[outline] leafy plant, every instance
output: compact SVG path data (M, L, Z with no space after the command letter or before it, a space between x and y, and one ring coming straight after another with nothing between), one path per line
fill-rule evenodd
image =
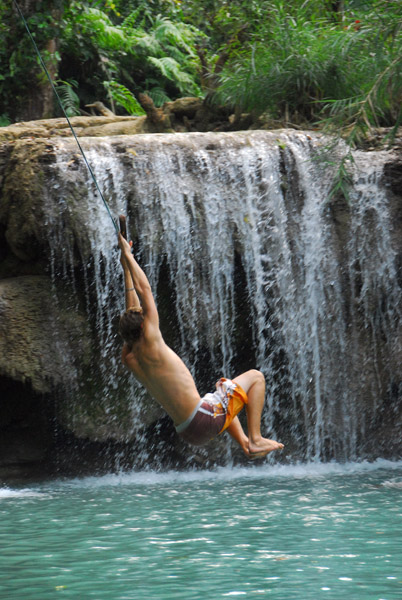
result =
M340 127L345 131L347 139L351 146L356 146L373 127L379 127L383 125L393 125L390 135L390 140L394 137L402 119L402 106L400 102L402 98L402 57L400 54L380 72L376 74L375 78L370 88L362 91L358 96L328 101L323 110L329 111L329 117L322 122L330 132ZM399 109L396 103L392 101L392 96L399 98Z
M130 90L123 85L113 80L108 82L103 82L106 88L115 102L126 110L128 114L133 115L144 115L145 112Z
M143 91L149 91L149 81L154 81L151 92L159 101L183 94L201 94L198 82L199 61L195 48L196 41L201 34L193 27L184 23L175 23L161 15L153 16L148 9L145 17L140 10L135 10L124 18L120 24L113 22L111 16L98 7L91 7L73 1L65 14L66 26L64 32L63 47L65 58L62 64L62 72L68 74L69 65L79 61L79 68L83 70L78 73L79 80L84 79L85 73L83 67L82 56L92 71L90 90L85 80L79 85L85 94L101 100L105 99L105 90L110 100L126 110L139 114L139 105L135 103L134 94ZM120 7L115 7L114 20L117 12Z
M163 76L165 78L175 83L175 84L182 93L190 93L198 95L200 91L198 86L195 83L189 74L182 70L179 63L172 57L165 56L160 58L154 57L149 57L149 62L154 65Z
M80 115L80 101L78 96L72 87L78 88L78 83L74 80L69 81L58 80L56 83L56 89L64 110L68 117Z
M269 17L255 32L246 46L240 49L221 71L216 101L231 104L239 109L261 113L268 110L272 117L286 123L306 124L314 121L333 129L353 130L352 136L356 142L372 126L393 126L401 121L402 77L402 6L396 1L376 0L372 3L344 2L344 12L335 14L328 3L319 7L317 2L285 4L282 0L277 0L266 5Z
M44 111L46 102L50 97L50 87L44 75L26 31L23 23L16 10L13 2L0 0L0 94L2 111L6 112L11 120L32 118L30 114L30 105L34 105L37 113L36 118L40 118ZM55 16L58 12L57 4L48 0L39 0L35 3L31 0L26 0L22 6L26 22L33 33L36 44L43 55L43 59L52 72L56 73L59 57L57 52L48 52L49 45L59 34L59 23ZM34 102L29 102L29 98L35 98Z
M349 194L352 182L351 167L354 163L353 155L350 148L349 148L345 154L336 162L332 160L329 164L335 165L335 171L326 201L324 205L328 205L334 199L340 195L349 203Z
M10 125L11 122L7 114L1 114L0 117L0 127L4 127Z
M382 126L393 128L393 135L402 120L401 102L402 8L401 0L345 0L339 3L328 0L195 0L66 0L62 3L49 0L26 0L24 4L28 22L45 60L53 65L53 77L65 82L77 81L78 85L60 91L69 110L77 110L77 96L83 105L98 100L114 103L122 110L134 110L128 94L148 93L158 106L181 95L208 95L208 100L229 106L236 112L268 113L271 119L281 125L316 126L333 131L344 131L351 143L358 143L371 127ZM35 94L36 100L44 88L43 75L29 44L18 43L25 35L23 26L13 10L12 3L0 0L0 90L3 110L11 119L26 118L32 104L25 100Z
M158 80L153 78L148 78L145 82L144 87L148 96L152 99L156 107L160 107L166 102L172 101L171 99L166 93L165 89L162 87L160 87Z

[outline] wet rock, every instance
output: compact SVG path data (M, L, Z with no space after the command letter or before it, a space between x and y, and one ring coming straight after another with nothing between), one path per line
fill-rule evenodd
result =
M80 361L88 361L89 357L88 337L84 335L86 331L86 320L75 310L66 308L66 302L56 303L51 280L45 276L25 276L0 280L0 377L4 376L23 383L29 382L35 393L48 393L70 379L74 363L80 357Z

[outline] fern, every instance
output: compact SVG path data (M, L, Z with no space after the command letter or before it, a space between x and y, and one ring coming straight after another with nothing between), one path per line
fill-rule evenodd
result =
M74 80L67 81L59 80L56 83L57 92L64 110L68 117L76 116L81 114L79 109L80 101L78 96L75 92L73 88L78 86L77 82Z
M74 23L66 28L65 35L71 54L80 58L80 62L86 61L96 65L97 72L96 83L97 88L100 82L109 82L104 85L109 95L109 102L116 102L131 114L142 114L140 108L129 89L147 90L158 106L169 100L170 92L174 98L179 92L183 94L202 95L199 86L199 60L196 50L196 41L203 35L193 27L185 23L176 23L163 16L155 16L154 7L144 0L136 0L135 9L118 25L113 23L105 10L100 9L100 2L86 3L71 2L70 9ZM97 89L96 95L102 99L102 92ZM154 84L147 83L152 78L157 79Z
M149 57L149 62L153 64L160 72L167 79L174 82L182 93L186 93L190 91L195 92L196 88L193 80L188 73L182 71L179 62L168 56L166 56L161 58Z
M147 89L147 93L151 98L154 102L155 106L160 107L167 102L171 102L171 99L166 93L164 89L159 86L154 86L154 87Z
M142 115L146 114L130 90L123 85L113 80L111 81L104 82L104 85L115 102L126 110L128 114L136 116Z
M148 0L140 0L139 4L136 9L129 13L127 17L123 21L121 26L126 30L132 30L138 28L142 28L152 26L154 22L154 17L152 9Z
M140 53L146 56L150 55L163 56L163 50L159 42L155 37L155 36L142 30L136 30L131 33L129 40L130 42L130 48L132 53L138 52L140 49Z
M127 38L124 31L121 27L113 25L108 16L100 10L93 8L88 8L86 12L87 18L92 29L101 47L105 49L118 50L125 49L127 46Z
M159 16L155 24L154 34L156 39L163 45L169 44L173 48L178 47L183 49L187 55L191 56L195 56L195 55L192 45L196 37L199 36L199 32L195 33L197 31L192 27L183 23L173 23L167 18Z
M134 29L139 27L138 26L138 22L142 12L141 7L138 7L138 8L130 13L124 20L121 25L121 26L125 31L129 32Z

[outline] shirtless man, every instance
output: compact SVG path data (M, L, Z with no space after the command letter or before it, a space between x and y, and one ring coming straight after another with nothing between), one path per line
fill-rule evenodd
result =
M119 233L119 245L121 252L121 262L124 272L126 310L120 318L120 333L124 341L122 352L122 361L134 374L137 379L172 418L178 434L187 442L194 445L203 445L226 429L249 458L262 458L272 451L283 448L283 444L262 437L260 429L261 416L265 397L265 379L262 373L256 370L250 370L231 380L221 378L216 385L216 391L201 398L191 373L180 358L164 341L159 328L159 316L148 279L136 261L131 251L132 242L128 243L123 236ZM248 436L245 434L237 415L244 406L246 407L248 430Z

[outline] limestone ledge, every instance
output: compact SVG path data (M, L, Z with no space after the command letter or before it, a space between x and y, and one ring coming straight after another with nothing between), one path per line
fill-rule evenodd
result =
M23 276L0 280L0 376L5 376L23 383L29 382L35 392L39 394L48 393L62 383L72 373L71 356L76 355L82 357L88 356L88 343L82 333L86 326L83 317L74 311L61 310L55 301L50 280L45 276Z

